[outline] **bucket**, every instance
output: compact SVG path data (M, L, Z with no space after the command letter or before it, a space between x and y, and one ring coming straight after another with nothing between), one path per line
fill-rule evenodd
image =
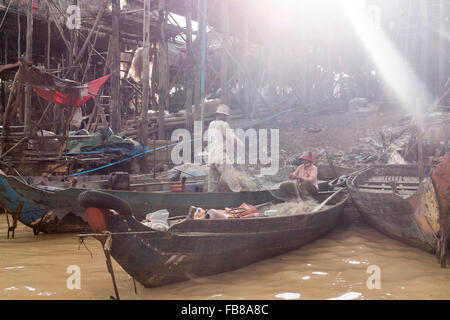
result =
M182 192L182 186L180 185L171 185L170 188L171 192Z
M186 192L201 192L203 189L203 182L195 182L197 183L192 183L186 184Z

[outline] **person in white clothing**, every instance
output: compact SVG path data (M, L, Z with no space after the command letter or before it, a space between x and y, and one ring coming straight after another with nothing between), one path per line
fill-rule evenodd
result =
M227 153L227 143L230 147L236 144L242 144L242 142L236 137L227 121L227 117L230 115L229 106L222 104L217 108L216 115L216 119L210 123L208 130L208 162L209 166L208 183L208 192L228 192L226 191L239 192L247 189L251 186L246 185L240 177L240 173L237 173L232 164L234 159L230 159Z

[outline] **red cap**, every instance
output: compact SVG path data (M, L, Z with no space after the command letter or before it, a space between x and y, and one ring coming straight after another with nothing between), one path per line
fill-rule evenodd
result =
M311 151L307 151L303 153L300 157L300 159L309 160L307 161L314 162L315 158L312 153Z

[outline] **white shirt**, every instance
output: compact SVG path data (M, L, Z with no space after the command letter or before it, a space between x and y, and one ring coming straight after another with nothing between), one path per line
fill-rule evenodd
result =
M220 120L215 120L210 123L208 130L208 164L221 164L230 163L230 164L234 162L234 155L232 160L227 151L227 141L230 146L234 146L234 142L242 143L235 135L229 124L227 122Z

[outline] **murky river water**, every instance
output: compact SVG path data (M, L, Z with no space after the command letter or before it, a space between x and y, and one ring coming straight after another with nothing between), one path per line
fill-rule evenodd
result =
M434 256L391 239L376 231L365 223L351 207L346 209L344 216L336 229L327 235L297 250L235 271L157 288L147 289L138 284L136 296L131 278L114 261L114 266L121 299L253 299L257 300L270 299L450 299L450 269L441 269ZM106 269L105 259L99 242L91 237L85 241L93 256L82 246L78 251L78 239L75 234L44 235L34 236L31 230L20 224L14 240L6 240L6 217L1 213L0 218L0 299L108 299L114 292L110 276ZM71 275L66 272L69 265L78 265L81 270L81 290L69 290L66 285L67 278ZM373 273L367 273L368 266L377 265L381 270L380 289L368 289L367 280Z

